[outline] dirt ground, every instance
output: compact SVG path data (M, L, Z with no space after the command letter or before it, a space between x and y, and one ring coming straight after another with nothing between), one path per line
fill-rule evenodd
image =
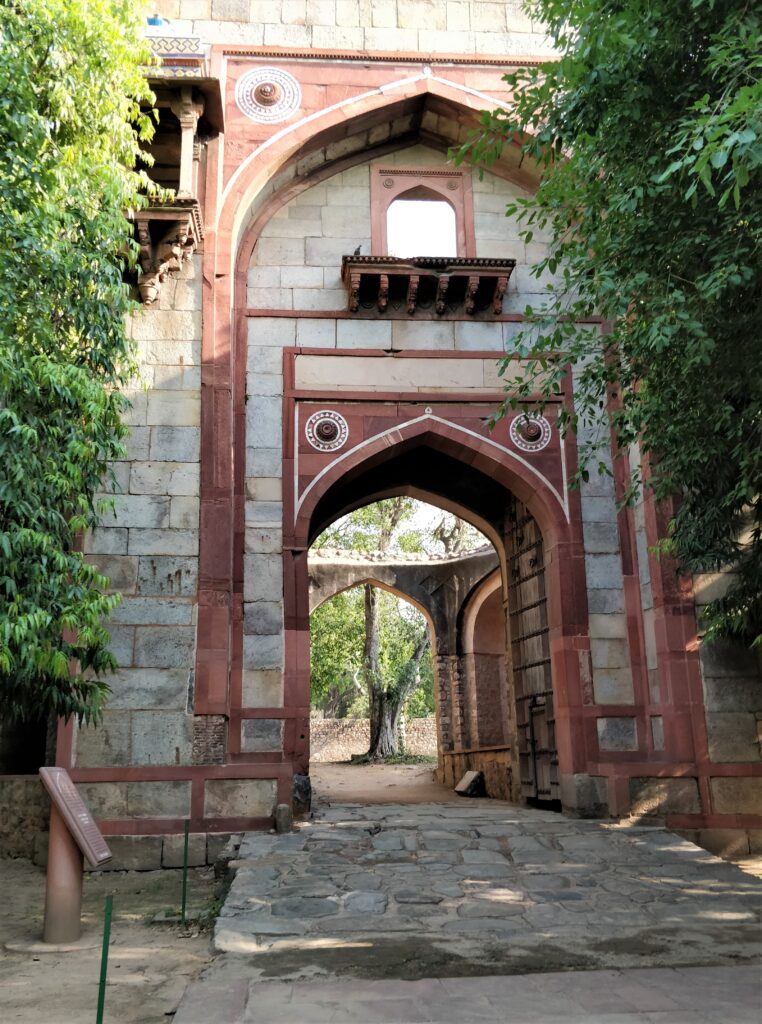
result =
M434 764L370 764L354 765L343 763L313 763L310 767L314 798L332 803L403 804L428 803L447 803L463 801L451 790L433 780Z
M83 902L83 936L95 943L95 948L62 954L53 953L37 954L9 952L4 944L41 938L45 885L44 870L24 860L0 860L0 891L3 895L0 916L0 1019L5 1024L93 1024L96 1017L105 895L113 893L114 905L104 1024L157 1024L171 1020L186 985L210 962L209 934L194 926L184 932L179 926L150 924L155 913L180 907L181 871L117 872L86 875ZM189 874L188 907L206 911L213 907L218 886L211 869L193 869Z

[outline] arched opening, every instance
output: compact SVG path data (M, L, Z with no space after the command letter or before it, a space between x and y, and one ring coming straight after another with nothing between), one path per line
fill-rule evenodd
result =
M557 752L551 742L536 750L527 750L519 710L525 693L534 685L539 662L551 685L535 686L536 696L543 695L546 718L554 719L550 626L560 617L559 601L547 599L554 586L546 584L546 575L556 569L543 547L527 552L528 534L541 539L545 535L527 504L533 502L551 537L558 518L539 495L540 488L528 489L526 481L497 461L491 466L459 438L457 444L428 432L383 446L354 463L349 459L314 484L297 517L297 529L304 528L308 545L330 524L352 510L393 495L413 496L455 513L477 527L494 545L494 563L489 572L474 580L451 603L444 627L437 630L436 670L439 755L438 778L451 787L467 769L483 771L488 795L505 799L538 798L531 770L539 781L553 775L554 799L558 796ZM522 633L527 604L537 608L544 603L543 624L528 637ZM488 575L492 579L479 595L478 608L472 598ZM546 727L539 710L535 710L533 727ZM525 588L526 576L536 581L531 592ZM528 768L524 756L529 752L534 759ZM470 615L464 611L470 600L474 606ZM528 653L524 660L516 660L517 652Z
M388 255L399 257L421 256L454 257L458 255L456 214L452 205L435 192L425 188L417 188L404 193L392 201L386 210Z

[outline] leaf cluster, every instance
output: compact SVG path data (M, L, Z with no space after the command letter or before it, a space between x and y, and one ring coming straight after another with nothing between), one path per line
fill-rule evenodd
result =
M96 720L108 690L103 676L114 667L103 622L119 600L106 592L108 581L84 561L77 539L99 521L94 497L109 475L109 464L124 454L122 415L127 405L117 390L135 371L124 319L133 307L122 276L126 265L134 264L135 250L125 212L142 204L149 186L145 174L134 169L141 142L151 137L151 122L139 109L152 99L139 67L149 59L140 40L141 12L126 0L0 0L0 250L0 478L0 717L11 721L53 714Z
M602 453L613 430L619 454L637 453L627 499L633 501L644 484L673 512L663 547L684 574L734 570L727 595L707 608L706 637L729 636L750 644L762 640L762 365L759 354L759 324L762 311L762 13L746 0L578 0L535 0L527 5L533 17L547 25L560 59L505 76L514 91L511 108L483 115L481 136L461 148L456 157L491 166L506 145L518 143L524 160L541 170L537 194L517 198L507 209L526 242L547 240L547 255L532 268L547 290L545 299L525 309L526 323L513 354L530 360L518 375L509 358L503 366L510 403L537 393L545 400L558 393L570 366L574 375L575 410L562 415L561 429L576 431L581 443L580 478L594 467L609 471ZM599 317L609 326L607 333L580 329L578 322Z

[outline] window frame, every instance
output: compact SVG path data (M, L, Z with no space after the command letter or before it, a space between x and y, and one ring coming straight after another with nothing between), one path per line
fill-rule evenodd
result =
M391 203L413 189L424 188L450 204L455 211L457 258L476 258L472 185L470 171L447 167L425 166L398 166L380 163L371 166L371 256L388 256L387 215ZM411 255L426 256L422 252Z

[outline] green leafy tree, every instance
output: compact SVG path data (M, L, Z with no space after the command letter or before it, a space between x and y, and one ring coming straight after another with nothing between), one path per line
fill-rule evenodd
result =
M152 130L139 105L152 100L139 67L148 60L140 42L140 9L128 0L0 0L0 309L0 601L0 717L11 722L54 714L96 720L108 691L104 677L114 666L103 622L119 600L105 593L107 583L78 551L77 537L99 522L93 496L109 478L109 462L124 454L122 417L126 404L118 389L134 370L124 319L132 307L122 273L134 250L125 210L137 207L149 183L134 169L140 143Z
M579 473L586 479L612 427L621 455L639 447L644 469L632 476L629 498L646 482L671 519L663 547L684 574L732 569L730 590L707 609L706 637L731 636L750 644L762 640L762 361L758 344L762 302L762 11L748 0L578 0L534 0L526 6L547 27L561 58L505 76L514 94L510 109L483 115L483 134L457 155L490 165L508 142L518 140L525 159L542 171L537 194L516 199L506 212L520 224L525 242L548 241L547 254L533 269L547 284L547 300L525 310L527 322L516 349L530 364L517 377L508 360L503 368L513 402L538 390L547 398L559 391L568 363L575 369L576 408L561 423L586 437ZM605 337L578 329L574 322L599 315L611 326Z

